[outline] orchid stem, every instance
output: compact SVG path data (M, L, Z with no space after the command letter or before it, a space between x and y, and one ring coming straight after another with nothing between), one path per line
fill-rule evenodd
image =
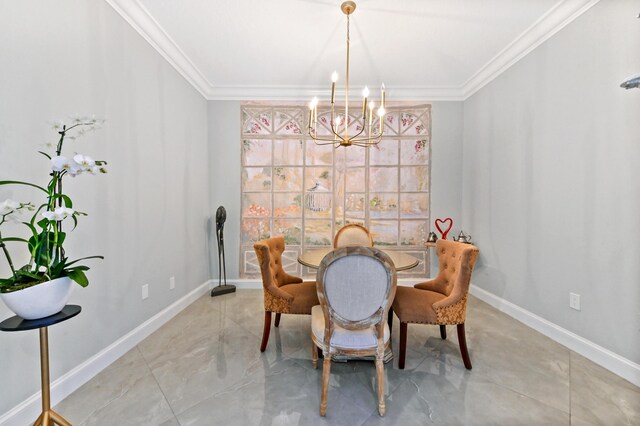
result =
M1 247L6 258L12 273L14 280L17 279L16 272L9 253L4 242L2 240L1 242L2 237L0 232L0 248Z

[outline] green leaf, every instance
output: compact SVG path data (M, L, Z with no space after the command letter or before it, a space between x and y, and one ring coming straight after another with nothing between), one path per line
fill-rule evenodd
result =
M66 269L68 272L76 270L87 271L90 269L89 267L81 265L80 265L69 268L66 268Z
M88 286L89 283L87 278L84 272L80 270L73 270L71 271L70 271L68 276L70 278L81 286L84 287Z
M97 256L92 256L80 258L68 263L67 262L67 267L68 267L82 260L98 258L100 259L104 259L104 256L95 255Z
M70 198L66 195L62 194L57 194L52 197L52 200L55 200L61 197L65 205L65 207L70 208L72 208L72 202Z
M21 242L28 243L28 241L24 239L16 237L8 237L0 239L0 242L8 242L12 241L17 242Z
M43 187L33 184L27 182L17 181L0 181L0 185L11 185L9 184L24 185L34 187L48 194L48 191L43 188Z
M42 151L38 151L38 152L46 157L47 157L50 161L52 157L48 154Z

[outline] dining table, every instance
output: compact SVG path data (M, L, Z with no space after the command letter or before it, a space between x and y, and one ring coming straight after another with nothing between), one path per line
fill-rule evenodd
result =
M335 248L332 247L324 247L320 248L309 249L305 251L298 256L298 262L303 265L313 269L318 269L320 264L325 256ZM415 267L419 264L419 260L415 257L399 251L380 249L390 257L397 271L402 271L411 269Z
M313 269L318 269L324 257L335 249L332 247L323 247L321 248L315 248L306 250L298 256L298 262L303 265ZM399 251L379 249L389 256L393 263L397 271L401 271L408 270L415 267L419 264L419 260L415 257ZM332 360L340 362L346 362L352 360L359 360L374 361L376 357L368 356L357 356L333 355ZM387 363L393 359L391 345L386 349L383 362Z

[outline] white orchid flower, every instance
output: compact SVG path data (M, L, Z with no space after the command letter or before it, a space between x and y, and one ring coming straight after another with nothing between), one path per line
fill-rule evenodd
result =
M21 207L20 203L11 199L7 199L2 203L0 205L0 215L2 216L7 215L17 210Z
M71 117L73 123L76 124L82 123L88 120L89 119L85 116L82 116L78 113L75 114L75 115Z
M75 161L67 158L63 156L56 156L51 159L52 169L54 172L58 172L67 171L71 176L75 176L83 171L83 167Z
M95 165L95 161L89 156L84 155L80 154L78 154L73 157L74 161L80 166L84 169L88 169L94 166Z
M51 221L61 221L75 213L76 212L72 209L64 207L58 207L53 211L46 211L42 213L42 216Z

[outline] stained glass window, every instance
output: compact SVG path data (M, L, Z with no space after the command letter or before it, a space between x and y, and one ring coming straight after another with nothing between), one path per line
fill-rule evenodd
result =
M429 232L430 214L430 166L431 106L425 105L388 107L385 119L385 133L381 143L371 148L319 146L305 134L307 108L301 105L243 104L241 108L242 186L240 275L244 278L259 278L260 272L253 246L253 242L269 237L284 236L286 245L282 263L287 272L299 276L313 276L316 271L296 263L298 254L309 248L331 245L336 231L346 223L361 223L371 231L375 246L406 252L422 260L417 268L398 274L405 276L424 276L429 269L425 243ZM360 118L354 116L352 125L357 126ZM320 125L327 115L319 114Z

